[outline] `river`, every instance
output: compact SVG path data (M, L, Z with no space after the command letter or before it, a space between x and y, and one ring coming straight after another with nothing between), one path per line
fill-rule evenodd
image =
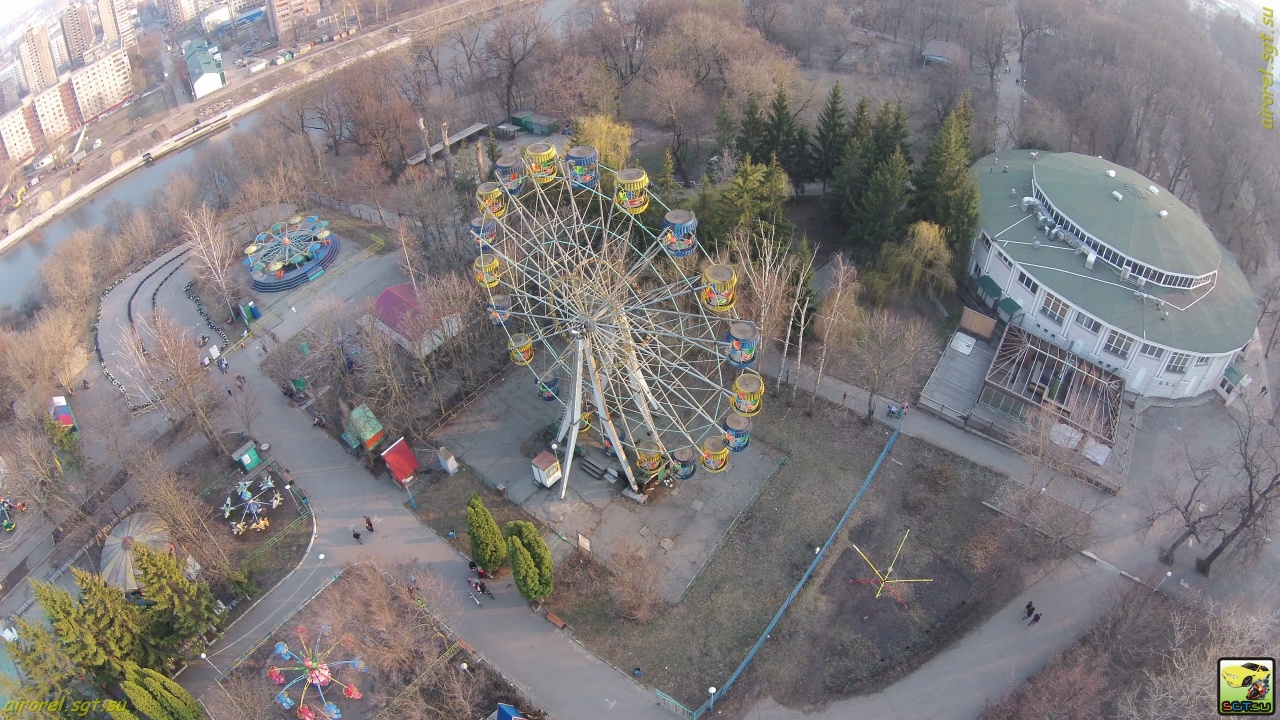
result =
M27 294L35 291L38 268L43 259L64 239L77 230L105 223L107 207L117 199L139 207L145 205L170 177L191 167L199 150L211 143L225 143L236 133L254 125L261 111L256 111L232 122L230 127L163 157L150 167L142 167L124 176L46 224L37 232L0 255L0 304L19 305Z

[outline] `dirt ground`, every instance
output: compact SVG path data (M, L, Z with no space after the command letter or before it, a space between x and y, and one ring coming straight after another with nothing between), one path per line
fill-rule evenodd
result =
M1002 476L919 441L902 436L824 561L772 635L772 639L716 712L736 714L766 693L798 709L843 696L874 690L908 662L917 663L975 626L1022 587L1022 569L1038 558L1036 545L1014 543L1015 533L980 503L1006 481ZM740 663L834 528L889 437L885 428L864 426L851 412L820 401L812 417L780 401L768 404L756 426L758 438L791 454L786 465L766 488L679 605L664 608L647 624L618 621L607 570L579 553L560 566L550 608L573 626L576 638L620 668L642 667L644 681L695 708L704 701L707 687L722 684ZM913 530L896 568L903 578L932 578L934 582L898 590L908 607L904 608L886 593L876 601L874 586L849 583L874 576L852 547L855 542L882 568L887 567L907 527Z

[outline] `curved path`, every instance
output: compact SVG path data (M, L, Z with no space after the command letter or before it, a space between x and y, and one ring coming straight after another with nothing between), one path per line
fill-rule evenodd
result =
M405 493L389 482L376 481L346 449L313 426L309 415L289 407L273 382L261 372L244 372L248 379L245 391L260 395L263 412L257 421L259 440L271 443L271 454L288 469L298 487L306 493L316 516L318 535L299 568L240 619L207 652L218 669L226 669L261 636L292 613L344 566L370 555L390 561L411 559L425 563L453 584L459 610L447 620L453 630L520 687L525 696L556 718L570 720L606 717L669 720L671 716L656 705L653 694L579 646L528 606L506 583L494 588L497 599L477 608L467 596L468 562L404 508ZM197 698L219 692L213 667L197 661L179 679ZM351 537L352 529L361 525L364 514L379 517L375 533L366 533L360 546ZM261 355L255 352L241 352L232 359L241 369Z

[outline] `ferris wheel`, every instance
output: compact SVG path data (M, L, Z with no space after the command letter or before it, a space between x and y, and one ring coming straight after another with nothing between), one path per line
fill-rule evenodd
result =
M646 492L659 478L691 478L699 465L711 473L726 470L730 452L746 449L754 417L761 410L765 382L753 369L760 340L756 326L735 314L738 278L733 266L714 262L696 238L697 219L691 211L670 208L649 191L648 177L642 169L614 170L601 165L594 147L573 147L562 160L552 144L535 142L520 157L506 156L495 163L496 182L486 182L476 190L480 215L470 223L479 254L473 264L475 279L487 292L486 310L491 321L505 332L512 362L530 369L542 399L563 405L556 441L566 443L560 496L563 500L579 434L595 431L607 451L616 454L633 492ZM643 222L646 217L662 218L656 229Z

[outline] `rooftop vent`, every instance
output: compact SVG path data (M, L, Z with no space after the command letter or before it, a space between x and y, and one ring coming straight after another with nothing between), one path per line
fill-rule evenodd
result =
M1159 195L1160 190L1157 186L1153 185L1149 185L1147 189L1153 195Z
M1169 214L1167 210L1161 210L1158 212L1158 216L1163 219L1163 218L1167 218Z
M1123 201L1124 197L1119 191L1114 191L1110 194L1118 201Z
M1085 261L1085 268L1089 270L1093 270L1097 256L1095 252L1091 251L1087 253Z
M1112 178L1116 177L1116 174L1114 170L1107 170L1106 173L1107 177Z
M1002 172L1008 173L1009 166L1008 165L1004 165L1003 168Z
M1035 249L1040 249L1041 245L1040 239L1037 237L1036 239L1035 237L1032 244Z

